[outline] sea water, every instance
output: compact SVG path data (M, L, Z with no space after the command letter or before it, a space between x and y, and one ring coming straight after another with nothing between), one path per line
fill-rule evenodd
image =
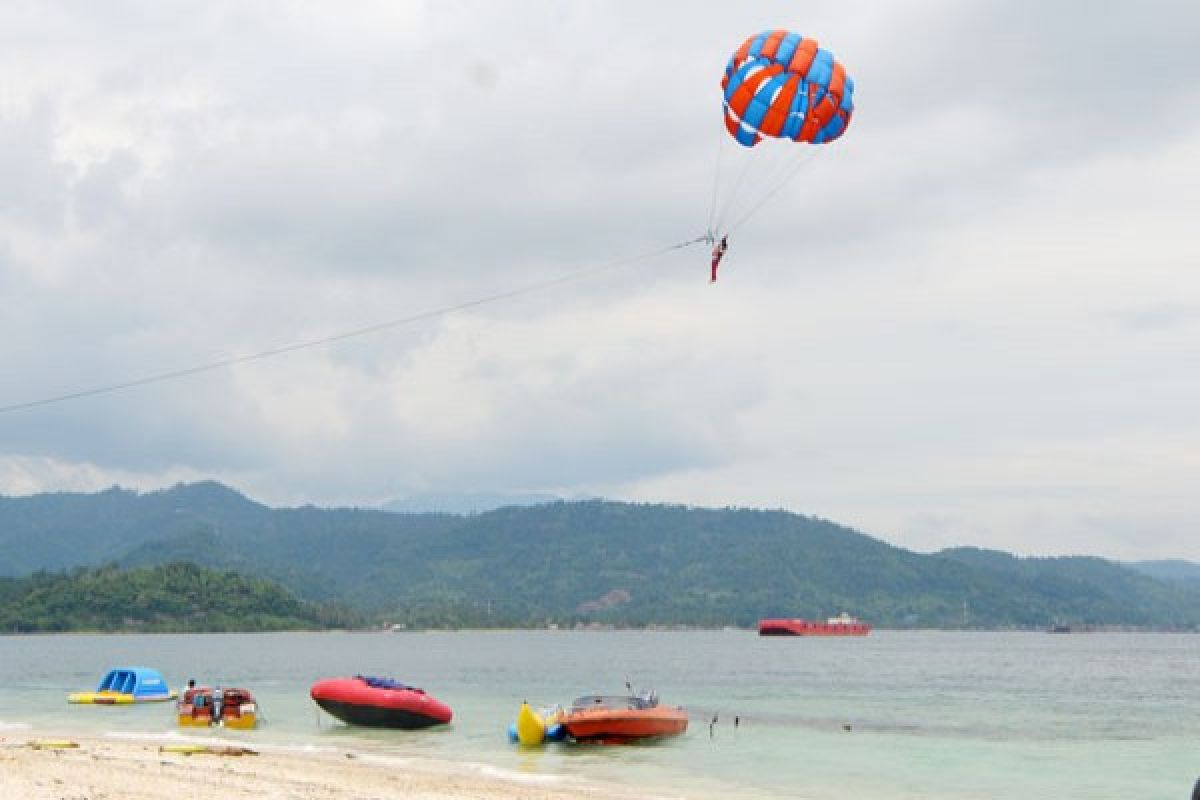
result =
M866 638L761 638L748 630L682 632L634 631L561 631L0 636L0 737L36 736L38 732L82 731L125 737L217 736L269 749L352 751L399 766L415 759L537 783L613 781L648 797L980 800L1078 799L1184 800L1200 772L1200 636L1163 634L1075 634L876 631ZM687 707L692 721L686 735L657 744L622 747L551 745L533 751L508 744L504 731L524 699L535 705L563 703L585 693L623 693L627 680L635 689L655 687L664 703ZM66 705L67 692L93 689L107 668L133 665L159 668L175 688L187 681L249 688L261 703L262 725L256 731L179 732L169 704L102 707ZM387 676L425 688L455 709L453 725L421 732L347 728L318 710L307 694L316 679L357 673Z

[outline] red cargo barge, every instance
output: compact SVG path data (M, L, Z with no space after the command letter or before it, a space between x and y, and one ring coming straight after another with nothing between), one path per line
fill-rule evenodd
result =
M870 632L870 626L844 613L838 616L830 618L824 622L795 619L763 619L759 621L759 636L865 636Z

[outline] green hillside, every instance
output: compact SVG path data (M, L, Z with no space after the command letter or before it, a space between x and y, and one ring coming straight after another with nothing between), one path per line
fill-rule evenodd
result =
M1172 582L1180 582L1189 584L1194 588L1200 589L1200 564L1176 559L1171 560L1165 560L1132 562L1125 565L1137 571L1163 581Z
M43 568L53 570L79 565L106 564L136 545L204 530L237 530L264 525L272 516L272 511L215 482L176 486L168 491L141 493L115 488L93 494L71 493L51 493L16 498L0 497L0 575L24 575Z
M1148 627L1190 628L1195 626L1195 599L1200 596L1197 588L1157 579L1114 562L1094 557L1018 558L1006 553L970 548L943 551L940 555L993 572L1012 587L1013 591L1040 600L1039 604L1028 609L1030 620L1044 619L1048 614L1058 621L1086 625L1121 624Z
M54 574L42 572L25 578L0 578L0 632L116 631L254 631L322 628L355 624L357 616L299 600L294 594L273 582L243 576L236 573L208 570L189 564L174 564L123 571L113 566Z
M885 627L1045 627L1054 622L1180 629L1200 628L1200 589L1186 582L1161 580L1098 558L1028 559L967 548L926 555L908 551L827 521L786 512L589 501L506 508L472 515L394 513L354 509L269 509L219 484L204 483L143 494L115 489L97 494L0 498L0 572L12 575L113 562L129 567L181 561L273 579L310 601L340 601L379 620L422 626L504 626L602 624L752 625L761 616L824 617L844 610Z

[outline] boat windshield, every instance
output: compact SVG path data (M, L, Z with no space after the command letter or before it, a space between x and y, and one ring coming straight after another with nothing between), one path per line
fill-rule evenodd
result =
M579 711L593 709L631 709L636 710L652 708L658 705L658 697L656 692L648 691L635 696L627 695L587 695L575 699L572 704L572 711Z

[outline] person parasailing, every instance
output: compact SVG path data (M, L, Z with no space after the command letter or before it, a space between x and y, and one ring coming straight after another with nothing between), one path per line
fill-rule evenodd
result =
M721 83L724 129L737 144L748 150L769 139L768 150L785 143L824 146L842 137L850 124L854 110L854 81L831 51L820 47L816 39L785 30L767 30L746 38L728 60ZM720 159L719 155L706 241L713 244L710 282L716 282L719 266L727 251L728 237L785 187L805 160L762 180L761 172L745 185L752 161L743 158L743 169L720 204ZM729 218L742 185L747 186L749 208ZM787 160L786 145L778 157L763 169L768 172ZM718 242L716 231L724 231Z
M711 275L710 282L716 282L718 267L727 250L728 244L728 235L724 235L719 241L714 244L712 252L711 271Z

